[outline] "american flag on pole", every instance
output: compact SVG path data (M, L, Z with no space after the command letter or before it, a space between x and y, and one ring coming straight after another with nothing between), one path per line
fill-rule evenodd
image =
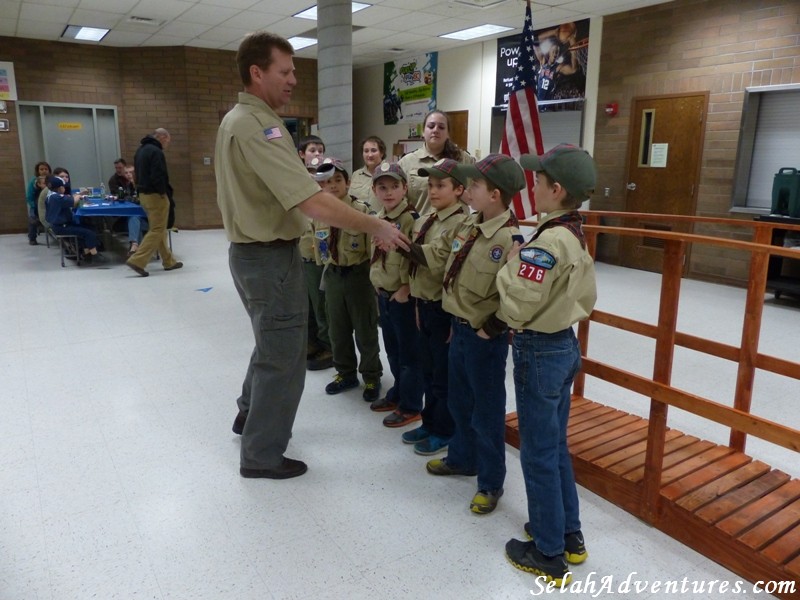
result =
M534 50L534 40L530 0L526 4L526 13L516 72L509 98L504 132L499 152L517 158L523 154L535 154L540 155L544 152L538 113L536 72L534 68L537 63ZM513 205L516 216L521 220L535 214L535 200L533 194L534 175L529 171L525 171L527 187L514 197Z

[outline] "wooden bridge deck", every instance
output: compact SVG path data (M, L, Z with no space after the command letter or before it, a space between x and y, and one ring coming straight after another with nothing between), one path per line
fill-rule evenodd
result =
M780 581L800 579L800 481L745 454L671 429L667 430L659 497L655 514L644 515L644 487L645 453L648 437L648 420L574 395L568 429L568 442L577 479L580 484L749 580ZM506 440L511 446L520 447L516 412L506 418Z

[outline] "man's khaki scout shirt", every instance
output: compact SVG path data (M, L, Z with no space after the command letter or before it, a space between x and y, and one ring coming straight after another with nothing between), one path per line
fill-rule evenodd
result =
M498 274L497 285L500 296L500 306L497 316L508 324L510 328L532 330L545 333L553 333L563 330L588 317L593 309L597 296L594 263L586 250L582 248L579 239L565 227L555 226L542 232L539 237L521 248L519 255L508 262ZM555 211L540 222L539 227L548 221L570 211Z
M217 199L228 239L235 243L267 242L279 239L289 240L299 238L307 227L308 219L296 206L319 192L319 185L309 177L307 170L298 159L292 138L279 116L264 101L246 92L239 92L237 105L224 117L218 130L215 149L215 171L217 182Z

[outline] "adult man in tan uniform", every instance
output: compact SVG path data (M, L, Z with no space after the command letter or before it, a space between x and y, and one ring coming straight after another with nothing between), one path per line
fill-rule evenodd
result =
M240 474L244 477L282 479L303 475L307 464L284 456L305 382L305 359L308 317L308 303L298 244L310 217L344 228L365 231L384 247L406 246L407 239L389 224L352 209L331 195L321 191L298 159L291 136L276 111L288 103L296 83L291 46L283 37L259 31L244 38L235 57L245 91L239 94L238 103L224 118L218 130L215 153L217 197L230 247L229 266L237 290L252 322L255 344L239 398L234 430L242 434Z

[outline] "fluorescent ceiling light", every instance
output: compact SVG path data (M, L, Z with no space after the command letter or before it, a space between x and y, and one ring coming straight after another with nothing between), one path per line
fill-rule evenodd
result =
M315 5L305 10L293 15L295 17L307 19L312 20L317 20L317 5ZM352 8L351 12L355 13L371 6L372 5L358 2L352 2Z
M480 26L474 27L454 32L447 34L441 35L438 37L460 40L469 40L487 36L508 31L514 29L511 27L501 26L497 25L488 24Z
M109 29L105 29L80 26L68 25L60 37L65 38L98 42L102 40L109 31Z
M315 45L318 43L317 39L304 37L294 36L296 37L289 38L288 40L291 44L294 50L297 51L307 47Z

